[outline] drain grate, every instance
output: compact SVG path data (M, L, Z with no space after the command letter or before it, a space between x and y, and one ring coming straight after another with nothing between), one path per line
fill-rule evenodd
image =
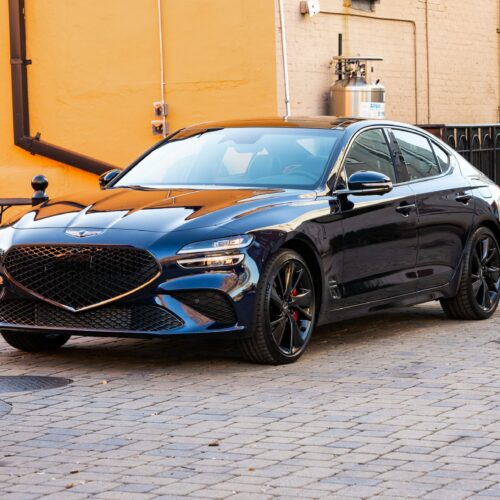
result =
M2 417L8 414L11 410L11 406L8 404L2 401L0 401L0 417Z
M73 382L69 379L56 377L42 376L0 376L0 393L23 392L35 391L52 389L65 386Z

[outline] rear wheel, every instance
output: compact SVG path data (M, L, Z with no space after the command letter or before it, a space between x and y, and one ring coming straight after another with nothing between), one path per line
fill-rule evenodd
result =
M245 358L252 362L268 364L282 364L294 362L303 354L310 340L314 324L316 309L316 297L311 273L306 263L300 255L293 251L284 249L274 256L267 265L263 272L257 293L255 326L252 337L240 340L240 347Z
M1 334L5 341L11 346L19 350L30 352L39 352L56 350L60 348L70 339L70 335L54 333L32 333L20 332L2 331Z
M486 319L492 316L498 306L500 295L500 250L498 242L494 234L488 228L480 227L473 235L466 250L458 294L455 298L441 300L441 304L444 311L449 317L456 319L466 319L473 320Z

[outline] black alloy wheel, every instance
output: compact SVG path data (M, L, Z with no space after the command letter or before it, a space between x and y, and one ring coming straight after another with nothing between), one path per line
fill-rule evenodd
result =
M256 316L254 328L251 336L240 340L240 347L245 358L252 362L268 364L282 364L294 362L302 355L310 341L316 318L316 295L312 275L306 262L297 252L287 249L283 249L271 258L262 273L256 299Z
M268 311L271 330L274 341L276 345L285 356L292 356L300 351L308 340L312 330L314 314L314 290L310 274L302 262L295 260L289 260L282 265L276 274L268 300Z
M440 300L445 313L450 317L456 319L487 319L492 316L498 306L500 295L500 250L498 240L490 229L483 227L478 227L470 239L465 252L458 292L455 297Z
M488 234L480 238L477 242L474 249L472 261L471 276L471 285L474 296L478 304L483 311L488 312L497 305L500 288L500 255L497 242Z

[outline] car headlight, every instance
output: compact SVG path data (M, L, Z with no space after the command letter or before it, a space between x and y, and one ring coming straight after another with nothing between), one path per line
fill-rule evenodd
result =
M202 253L219 252L223 252L225 251L239 249L248 247L253 242L253 237L250 235L240 235L227 238L191 243L185 246L176 253L181 254Z
M240 235L221 239L217 239L192 243L185 246L176 253L181 254L204 254L199 256L177 260L178 265L184 268L209 268L234 266L241 263L244 259L244 255L232 252L228 254L225 252L241 249L249 246L253 242L253 237L249 235Z
M184 259L180 259L178 263L181 267L189 269L190 268L201 268L210 267L208 268L234 266L242 262L244 258L244 254L236 254L234 255L223 255L205 256L197 258Z

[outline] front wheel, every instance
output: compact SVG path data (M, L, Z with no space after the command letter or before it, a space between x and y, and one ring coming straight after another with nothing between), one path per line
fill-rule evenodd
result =
M245 358L252 362L267 364L284 364L296 361L304 352L310 340L314 326L316 311L316 297L311 273L304 259L297 253L291 250L283 249L271 258L263 271L257 291L256 306L256 315L253 336L240 340L240 348Z
M474 233L469 242L465 253L461 279L457 296L450 299L442 299L441 304L444 311L449 317L456 319L478 320L490 318L498 307L500 295L500 251L498 242L494 234L487 227L480 227Z
M2 331L1 334L5 341L11 346L19 350L30 352L39 352L56 350L60 348L70 339L70 335L54 333L32 333L20 332Z

